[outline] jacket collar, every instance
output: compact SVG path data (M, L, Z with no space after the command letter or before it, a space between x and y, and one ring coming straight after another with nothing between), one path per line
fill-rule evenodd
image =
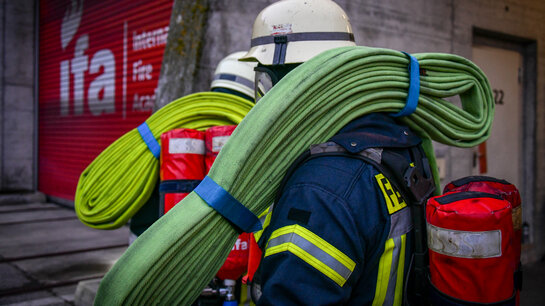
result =
M334 136L330 140L340 145L350 152L353 153L359 152L368 148L378 147L389 148L405 148L414 146L420 143L421 139L408 127L399 123L385 113L371 113L352 121L344 127Z

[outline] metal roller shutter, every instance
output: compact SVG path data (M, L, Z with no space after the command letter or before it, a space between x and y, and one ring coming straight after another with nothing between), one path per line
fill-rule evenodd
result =
M49 195L73 201L79 175L92 160L105 148L123 134L139 125L151 114L168 30L173 0L84 1L80 0L65 1L40 0L39 47L39 190Z

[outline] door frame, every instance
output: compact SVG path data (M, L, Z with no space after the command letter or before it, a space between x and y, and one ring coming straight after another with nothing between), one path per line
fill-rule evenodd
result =
M519 74L519 78L522 78L522 140L521 161L522 173L520 186L517 186L521 194L523 215L523 221L529 224L529 235L524 243L527 244L533 243L534 239L534 220L533 216L534 210L536 184L535 180L536 176L535 170L536 162L536 136L537 92L537 44L535 40L510 35L474 27L473 30L473 45L483 45L516 51L522 55L522 73Z

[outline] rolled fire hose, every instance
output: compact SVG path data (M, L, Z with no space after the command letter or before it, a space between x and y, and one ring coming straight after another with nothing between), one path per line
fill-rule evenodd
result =
M98 155L81 174L77 186L75 198L75 210L79 219L88 226L99 229L114 229L123 226L141 207L149 198L157 182L159 170L159 160L148 148L139 131L135 128L119 138ZM162 133L177 128L186 128L204 130L213 126L238 124L253 106L253 103L234 95L214 92L204 92L190 95L176 100L168 104L149 117L146 121L151 135L149 140L158 141Z
M281 180L291 163L312 144L325 142L345 125L356 118L372 112L398 112L404 108L409 86L408 57L399 51L362 47L346 47L327 51L301 65L291 72L260 100L239 125L219 154L209 174L213 180L256 215L265 210L272 202ZM167 214L156 222L133 243L102 280L95 301L96 305L128 305L165 304L188 305L192 303L223 263L238 235L232 224L210 207L193 191ZM434 164L431 139L450 145L461 147L472 147L484 141L489 135L494 108L490 85L481 70L470 61L456 55L432 53L413 54L420 63L420 94L416 111L402 120L426 139L426 153ZM460 96L462 109L444 99L453 96Z

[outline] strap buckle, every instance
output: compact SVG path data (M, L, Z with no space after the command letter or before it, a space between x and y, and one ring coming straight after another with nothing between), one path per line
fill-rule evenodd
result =
M405 185L411 193L417 205L422 205L425 201L432 194L435 189L435 187L431 178L427 178L415 167L408 167L403 175Z

